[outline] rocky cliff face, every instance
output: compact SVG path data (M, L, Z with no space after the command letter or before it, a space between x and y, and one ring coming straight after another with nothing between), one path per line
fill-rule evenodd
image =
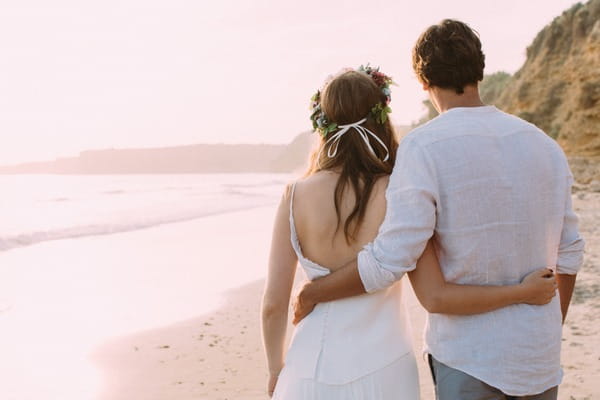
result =
M539 33L527 50L527 59L524 65L507 83L496 103L499 108L523 118L537 125L556 140L571 158L574 171L579 179L585 183L595 179L600 181L600 0L591 0L584 4L577 4L556 18Z

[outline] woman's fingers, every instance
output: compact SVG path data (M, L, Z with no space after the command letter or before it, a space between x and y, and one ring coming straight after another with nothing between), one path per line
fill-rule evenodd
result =
M556 294L557 284L556 277L553 271L548 268L542 268L532 272L525 277L522 282L523 287L527 290L527 296L525 302L526 304L541 305L548 304Z

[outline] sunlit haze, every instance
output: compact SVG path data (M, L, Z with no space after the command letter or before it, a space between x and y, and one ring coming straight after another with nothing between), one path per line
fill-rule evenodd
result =
M200 143L288 143L297 134L309 128L307 109L308 99L327 76L346 66L356 66L367 62L378 65L398 83L393 92L393 120L399 124L409 124L419 118L423 111L421 103L425 96L413 76L410 64L410 50L421 30L443 18L456 18L467 22L480 33L487 58L486 72L516 71L524 61L526 47L540 29L576 1L571 0L441 1L402 2L398 1L258 1L126 0L97 2L28 0L17 2L3 2L0 8L1 91L0 126L2 134L0 165L74 155L83 149L145 147Z
M292 204L303 206L303 189L290 193L290 186L305 170L310 143L309 99L328 77L343 69L369 63L393 78L391 119L405 132L427 112L423 103L427 96L411 71L411 49L422 31L445 18L462 19L480 33L486 57L486 73L518 71L526 59L526 50L538 32L573 5L575 0L335 1L247 0L0 0L0 334L0 400L33 400L266 399L264 378L277 372L266 363L261 340L284 335L260 333L270 308L282 310L302 286L308 272L295 263L290 231L298 233L294 244L304 243L301 214L292 212ZM600 200L597 107L600 76L596 72L600 0L573 9L544 32L530 54L535 54L520 75L493 87L503 94L499 107L515 115L540 118L544 130L566 149L576 183L572 204L580 218L580 229L588 245L564 330L561 361L565 374L559 399L589 398L598 391L600 348L597 322L600 317L599 232ZM426 315L405 278L401 313L416 355L422 347ZM377 379L413 357L407 346L397 360L348 382L353 391L365 383L380 390ZM422 399L435 397L429 366L424 357L416 357ZM561 187L565 187L564 161L551 157L544 165L556 172ZM520 216L533 221L541 215L528 202ZM500 180L478 179L473 195ZM316 306L316 321L329 312L326 304ZM312 182L327 182L335 176L325 172ZM288 317L274 310L274 318L283 322ZM221 146L217 143L278 145ZM332 254L341 254L336 243L332 238ZM472 149L474 160L487 156ZM263 293L279 292L277 301ZM507 109L513 104L528 106L517 110ZM288 338L295 334L289 321ZM374 320L374 328L388 329ZM319 203L319 213L330 206Z

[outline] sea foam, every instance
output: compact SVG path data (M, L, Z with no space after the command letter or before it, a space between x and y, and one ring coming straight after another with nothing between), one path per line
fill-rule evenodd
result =
M188 174L184 175L12 175L0 176L0 181L5 193L0 210L0 252L51 240L58 240L139 230L159 225L186 221L208 216L275 204L279 200L285 184L291 177L286 174Z

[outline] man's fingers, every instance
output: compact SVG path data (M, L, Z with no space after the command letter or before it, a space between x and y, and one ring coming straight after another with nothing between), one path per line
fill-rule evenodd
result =
M293 321L293 325L297 325L303 318L303 316L295 316L294 320Z
M314 306L310 308L305 307L307 306L302 307L299 303L296 303L294 309L294 317L292 322L295 326L296 325L309 314L311 313L314 308Z
M301 319L301 315L298 304L296 303L295 302L294 309L294 315L293 322L292 320L293 325L297 325L298 323Z
M309 314L311 313L314 308L314 304L310 305L305 301L303 301L302 294L302 289L295 298L292 304L294 316L292 322L295 326L296 325Z
M293 325L297 325L307 314L296 311L294 315L293 324Z

